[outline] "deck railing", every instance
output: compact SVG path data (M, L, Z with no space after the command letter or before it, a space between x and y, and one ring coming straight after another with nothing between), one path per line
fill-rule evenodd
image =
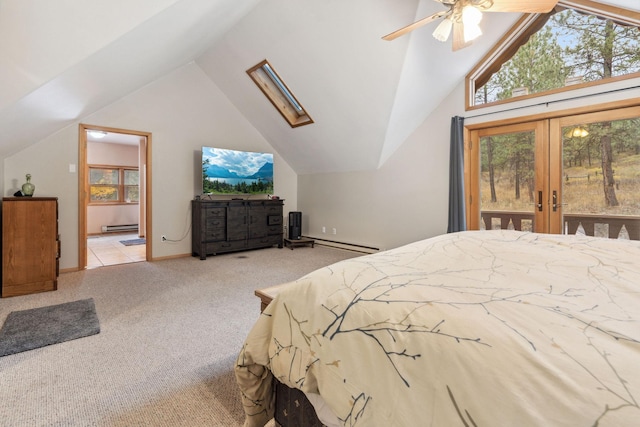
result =
M616 238L624 238L632 240L640 240L640 216L591 214L563 214L564 229L566 234L584 234L590 236ZM506 211L482 211L481 216L485 229L513 229L521 231L533 231L534 214L526 212Z

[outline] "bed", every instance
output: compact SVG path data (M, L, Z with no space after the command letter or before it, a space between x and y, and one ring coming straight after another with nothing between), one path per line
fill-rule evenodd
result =
M387 251L346 260L318 270L284 286L253 326L238 356L235 371L246 415L245 427L264 426L274 415L276 382L302 392L312 401L322 422L329 426L617 426L637 426L640 422L640 242L579 236L547 235L506 230L454 232Z

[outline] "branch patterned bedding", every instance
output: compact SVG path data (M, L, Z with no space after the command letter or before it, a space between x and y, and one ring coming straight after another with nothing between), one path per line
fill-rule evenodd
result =
M273 377L310 395L319 394L341 425L369 427L381 426L639 426L640 418L640 242L573 236L546 235L503 230L462 232L435 237L384 252L346 260L321 269L285 286L256 322L243 345L236 364L236 377L242 393L247 427L262 426L273 417Z

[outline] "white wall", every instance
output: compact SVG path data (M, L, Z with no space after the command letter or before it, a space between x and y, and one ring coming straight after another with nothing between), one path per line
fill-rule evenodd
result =
M266 141L229 102L216 85L212 83L193 62L90 116L79 118L77 122L16 154L4 160L4 194L12 194L24 181L25 173L32 173L32 181L36 186L36 196L57 196L59 200L59 230L62 242L61 269L77 268L78 252L78 190L77 173L69 172L69 164L78 165L78 123L152 132L151 153L152 175L152 214L153 258L191 254L190 213L190 200L200 191L197 178L199 173L198 159L202 145L253 151L274 151L275 193L285 199L285 211L297 209L297 188L296 175ZM179 243L162 243L161 234Z
M94 0L89 3L83 0L66 0L55 5L34 1L2 1L2 14L0 14L0 50L3 54L0 58L0 80L4 83L0 109L5 109L13 102L34 91L82 60L174 4L177 0Z
M298 207L303 213L303 234L319 238L383 249L387 249L446 232L448 211L448 177L451 116L464 115L463 90L462 86L453 92L391 156L378 170L337 174L299 175ZM322 225L326 227L327 233L321 234ZM337 231L336 235L331 234L334 227Z

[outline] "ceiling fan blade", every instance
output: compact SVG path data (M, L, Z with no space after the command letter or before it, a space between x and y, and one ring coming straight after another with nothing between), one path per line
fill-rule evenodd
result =
M454 22L453 29L453 35L452 50L455 51L462 49L471 45L473 41L465 42L464 35L464 25L460 22Z
M558 2L558 0L539 0L535 1L529 0L493 0L493 5L486 9L481 8L481 10L488 12L509 12L532 13L546 13L552 10Z
M418 28L430 23L431 22L444 16L450 12L448 11L442 11L429 16L425 18L419 20L411 24L382 37L382 39L389 41L399 37Z

